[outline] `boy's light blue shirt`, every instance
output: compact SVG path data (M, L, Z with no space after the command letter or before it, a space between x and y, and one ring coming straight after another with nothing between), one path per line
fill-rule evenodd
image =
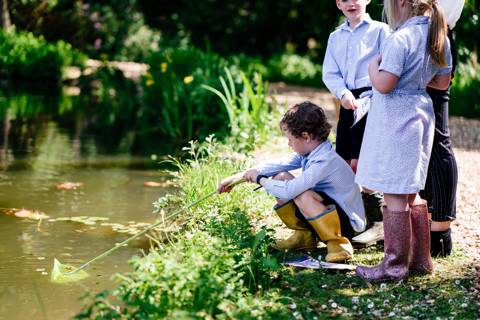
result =
M270 179L266 180L262 180L262 184L268 193L283 201L288 201L296 197L307 190L313 190L319 192L323 192L338 203L349 217L352 226L355 231L360 232L365 229L365 214L359 186L354 181L355 178L352 170L348 165L335 151L330 142L326 141L315 148L312 152L305 156L293 154L283 160L272 162L267 162L259 165L257 169L260 174L270 177L282 172L289 171L301 168L303 173L291 180L282 181Z
M390 34L390 29L387 24L377 21L372 20L367 13L363 20L352 30L347 21L340 25L335 31L330 34L324 59L322 73L323 81L331 93L340 99L347 91L355 89L372 86L368 74L368 66L373 57L380 53L380 47L382 42Z

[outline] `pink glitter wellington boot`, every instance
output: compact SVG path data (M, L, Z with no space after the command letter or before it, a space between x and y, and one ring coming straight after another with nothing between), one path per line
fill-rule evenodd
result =
M409 266L409 271L432 273L434 268L430 252L430 232L427 202L423 200L423 204L411 206L412 241L411 244L411 258Z
M384 232L385 237L384 242L384 259L378 266L372 267L364 267L360 266L356 268L356 274L364 280L373 282L390 281L398 281L404 279L408 276L411 239L412 228L411 223L411 215L410 210L406 211L391 211L385 206L383 210Z

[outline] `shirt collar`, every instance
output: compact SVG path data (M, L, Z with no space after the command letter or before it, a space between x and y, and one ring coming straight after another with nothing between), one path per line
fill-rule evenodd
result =
M349 24L347 19L345 19L344 23L342 23L339 27L341 30L352 31L356 30L358 28L365 23L371 24L372 20L368 13L365 13L364 17L363 18L359 23L353 30L351 28L350 30Z
M401 25L398 29L401 29L406 27L410 25L415 25L428 24L429 22L429 17L427 16L415 16L410 18Z
M331 143L327 140L326 140L319 145L307 155L304 157L308 160L318 157L321 154L331 149L332 147Z

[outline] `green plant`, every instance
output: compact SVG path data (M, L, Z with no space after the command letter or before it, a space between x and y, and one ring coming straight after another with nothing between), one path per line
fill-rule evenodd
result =
M228 114L230 130L230 137L238 150L250 150L254 147L256 143L265 141L268 137L269 131L271 127L270 107L267 101L268 88L268 84L262 80L261 75L255 73L251 82L242 71L240 75L243 87L241 94L237 94L236 86L231 73L228 68L225 68L226 80L221 75L220 80L223 92L220 91L211 86L203 85L206 90L212 92L220 98Z
M294 54L285 53L285 54L274 56L267 61L267 64L269 72L268 78L272 81L280 81L292 84L305 85L317 87L324 87L322 79L322 70L321 66L312 62L309 58Z
M262 196L257 194L247 200L248 189L239 187L238 192L229 196L218 196L214 199L199 204L179 219L183 222L181 230L170 244L164 244L143 258L137 258L132 261L135 269L133 273L116 276L121 283L114 291L100 293L93 297L93 301L76 318L112 319L116 318L139 319L173 318L196 319L210 318L229 319L288 318L289 310L282 302L283 298L271 286L280 268L275 257L268 251L272 240L271 231L264 226L253 232L250 215L240 203L244 201L257 202ZM178 167L175 176L182 187L176 196L168 196L155 204L163 207L167 201L176 206L195 200L204 193L215 189L218 176L222 177L243 166L244 162L227 158L223 152L225 148L214 141L213 136L203 143L191 142L185 151L191 156L185 160L171 159ZM271 203L263 203L259 210Z
M13 30L9 32L0 31L0 73L3 77L8 79L35 80L45 80L56 83L61 79L63 68L69 65L83 65L86 59L86 57L74 49L68 44L62 41L55 43L49 43L42 37L37 37L31 33Z
M225 60L215 54L206 52L190 47L185 48L169 48L160 52L152 53L148 60L149 66L149 71L142 80L143 90L143 100L146 107L140 116L148 124L149 130L158 132L159 136L181 145L192 139L203 138L214 132L219 136L226 136L226 115L221 109L220 105L201 88L202 84L208 83L212 84L217 83L221 68L225 65Z
M449 110L451 115L462 116L472 118L480 119L480 94L478 90L480 86L480 77L479 66L476 55L473 54L468 62L459 64L456 73L451 90L451 99L449 105Z

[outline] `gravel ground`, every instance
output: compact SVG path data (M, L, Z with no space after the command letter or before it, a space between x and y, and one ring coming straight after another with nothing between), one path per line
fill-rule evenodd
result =
M452 230L453 238L455 243L454 248L462 248L471 261L480 276L480 172L480 121L451 116L449 123L453 144L458 166L459 176L457 195L457 220L453 222ZM333 126L336 124L337 109L334 97L326 91L281 84L271 84L270 88L273 98L281 104L292 105L307 100L311 101L323 107Z

